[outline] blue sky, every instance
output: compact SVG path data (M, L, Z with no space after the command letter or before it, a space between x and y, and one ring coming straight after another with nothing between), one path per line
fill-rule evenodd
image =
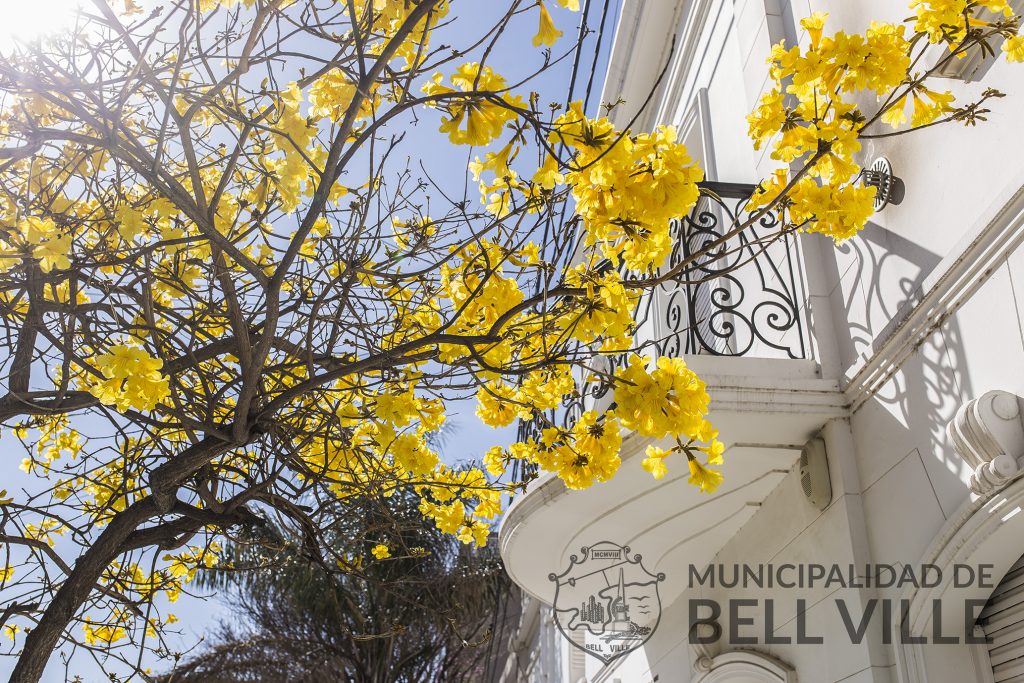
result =
M409 129L405 151L415 160L421 159L429 176L441 185L460 191L467 181L466 161L478 152L454 147L437 130L437 112L423 112L419 124ZM475 415L475 401L467 400L450 404L442 457L449 463L480 459L490 446L508 444L515 439L515 427L495 430L483 425ZM489 64L513 83L542 66L543 52L529 44L537 29L538 12L533 10L513 21L501 46L489 59ZM230 608L215 597L192 597L184 595L170 610L180 618L181 635L171 637L171 642L184 650L190 649L221 620L231 620ZM453 24L435 33L434 44L464 44L467 36L476 36L486 31L505 7L505 3L468 0L453 0L452 5ZM40 481L21 472L18 466L25 454L20 443L8 433L0 437L0 448L5 455L0 471L1 487L18 493L23 489L31 492L43 488ZM528 89L539 92L542 107L551 102L564 102L568 92L573 59L565 60L529 84ZM592 88L591 112L596 111L602 86L607 53L611 45L621 0L608 0L609 15ZM554 49L556 55L567 49L577 35L579 15L565 10L548 0L548 4L557 25L566 34ZM595 37L590 35L582 52L576 96L581 99L591 75ZM85 681L106 680L95 665L80 657L68 671L71 675L80 674ZM55 657L43 679L49 683L65 681L65 668ZM599 22L604 0L593 0L590 23L595 28ZM14 663L12 656L0 659L0 676L8 675ZM0 644L4 652L9 652L10 644L5 638ZM478 196L470 178L470 197ZM157 0L140 3L148 7L157 4Z

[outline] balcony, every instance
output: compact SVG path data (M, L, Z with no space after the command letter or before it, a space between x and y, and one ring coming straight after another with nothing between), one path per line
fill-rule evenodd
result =
M708 182L694 212L672 224L674 247L667 270L688 259L690 263L679 276L660 285L637 305L637 340L647 345L649 354L680 355L706 381L712 400L710 416L726 446L723 485L713 495L705 495L686 483L689 474L683 458L676 458L665 478L658 482L639 466L650 440L631 434L624 438L621 469L613 480L584 491L569 491L553 473L536 477L510 507L499 531L500 549L510 576L528 593L550 605L555 589L547 575L561 570L580 548L605 540L627 545L644 556L647 569L668 575L660 593L665 607L685 588L688 566L705 564L747 520L796 463L801 446L829 419L847 414L837 380L822 377L809 330L799 238L791 233L769 239L778 218L771 214L751 216L743 210L752 186ZM609 408L612 397L607 387L580 379L581 391L544 419L570 426L584 410ZM540 424L529 422L520 424L520 440L538 436ZM624 360L610 357L604 370L611 371Z
M662 284L641 302L637 312L641 338L653 340L661 355L701 355L774 357L806 360L808 351L801 303L803 299L795 235L773 236L779 220L773 212L751 215L743 209L755 186L745 184L704 182L702 197L690 215L673 222L671 229L674 247L664 271L671 270L687 259L695 259L679 278Z

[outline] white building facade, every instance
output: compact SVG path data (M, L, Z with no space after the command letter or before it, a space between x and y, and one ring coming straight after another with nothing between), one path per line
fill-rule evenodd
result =
M681 353L708 384L712 419L726 444L724 482L712 496L691 487L681 458L656 482L639 466L648 441L630 435L623 443L623 465L615 480L582 492L567 491L558 479L548 474L533 482L508 511L499 534L502 556L513 579L526 594L519 632L505 669L504 682L735 683L1024 683L1024 70L1004 61L964 60L949 73L944 85L966 102L992 86L1007 94L976 129L947 124L910 135L865 142L860 161L866 167L884 157L904 185L861 234L840 246L812 234L774 245L760 262L773 264L723 278L707 292L681 296L667 289L653 300L646 333L671 340L662 351ZM902 21L910 12L904 0L623 0L602 101L624 103L612 111L616 124L645 130L672 123L711 182L755 183L775 166L770 158L753 150L745 118L768 83L765 63L771 44L806 42L798 21L816 10L830 14L827 30L863 31L871 21ZM583 548L608 540L642 554L645 568L666 577L658 585L661 619L644 645L607 664L575 647L555 628L553 580ZM724 585L693 581L709 569L728 584L736 567L789 579L787 585ZM677 227L681 241L712 223L728 224L729 199ZM706 616L711 602L721 607L722 636L712 642L693 642L712 633L690 615ZM799 580L813 566L843 569L847 581ZM867 575L889 568L918 578L871 586ZM862 635L851 634L866 612Z

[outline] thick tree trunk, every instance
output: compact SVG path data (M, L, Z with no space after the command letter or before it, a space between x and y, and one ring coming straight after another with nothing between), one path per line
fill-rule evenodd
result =
M72 571L46 608L40 621L28 636L9 683L38 683L47 663L63 632L77 611L95 589L102 572L125 551L127 541L134 531L146 522L170 511L173 507L177 486L230 446L222 441L208 437L191 446L152 471L150 482L153 493L137 501L122 512L116 514L91 547L78 558Z
M147 496L115 516L93 544L76 562L73 570L53 598L36 627L28 634L24 647L8 683L38 683L48 661L64 630L77 611L95 588L102 573L120 554L123 543L135 529L156 513L157 509L153 497Z

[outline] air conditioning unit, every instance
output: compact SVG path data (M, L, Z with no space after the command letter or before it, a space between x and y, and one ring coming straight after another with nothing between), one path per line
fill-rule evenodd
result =
M802 448L799 463L801 485L805 496L812 505L822 511L827 508L832 499L832 492L826 448L824 440L820 437L814 437Z

